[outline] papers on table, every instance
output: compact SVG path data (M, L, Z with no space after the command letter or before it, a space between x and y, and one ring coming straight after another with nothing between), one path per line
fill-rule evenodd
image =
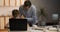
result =
M42 32L44 31L38 30L32 30L29 32Z

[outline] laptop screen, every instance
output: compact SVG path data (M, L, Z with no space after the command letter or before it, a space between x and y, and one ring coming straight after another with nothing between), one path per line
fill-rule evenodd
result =
M11 32L12 31L26 31L27 29L27 19L9 19L9 24Z

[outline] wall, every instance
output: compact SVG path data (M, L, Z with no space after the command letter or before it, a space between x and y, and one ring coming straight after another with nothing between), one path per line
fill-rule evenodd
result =
M3 16L11 15L12 10L15 9L19 9L19 6L23 4L25 0L0 0L0 16L5 15Z
M60 16L59 11L60 13L60 0L31 0L31 1L37 8L37 10L38 12L41 7L45 8L45 12L49 15L47 16L48 18L48 22L51 22L52 20L52 14L54 13L58 13Z
M0 7L0 16L5 15L5 16L10 15L11 15L12 10L14 9L18 9L20 7Z

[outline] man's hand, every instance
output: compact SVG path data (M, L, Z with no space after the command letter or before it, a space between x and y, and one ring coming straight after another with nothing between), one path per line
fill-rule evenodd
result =
M24 19L25 17L23 15L19 18Z

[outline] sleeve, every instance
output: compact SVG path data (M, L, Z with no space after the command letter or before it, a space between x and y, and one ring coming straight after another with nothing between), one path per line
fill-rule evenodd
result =
M33 24L36 24L37 22L37 15L36 14L37 12L35 7L33 7L32 10L32 15L31 13L32 17L31 18L27 18L28 21L33 21Z
M32 17L35 25L37 22L37 13L36 8L33 8Z
M20 16L22 16L22 7L19 7Z

